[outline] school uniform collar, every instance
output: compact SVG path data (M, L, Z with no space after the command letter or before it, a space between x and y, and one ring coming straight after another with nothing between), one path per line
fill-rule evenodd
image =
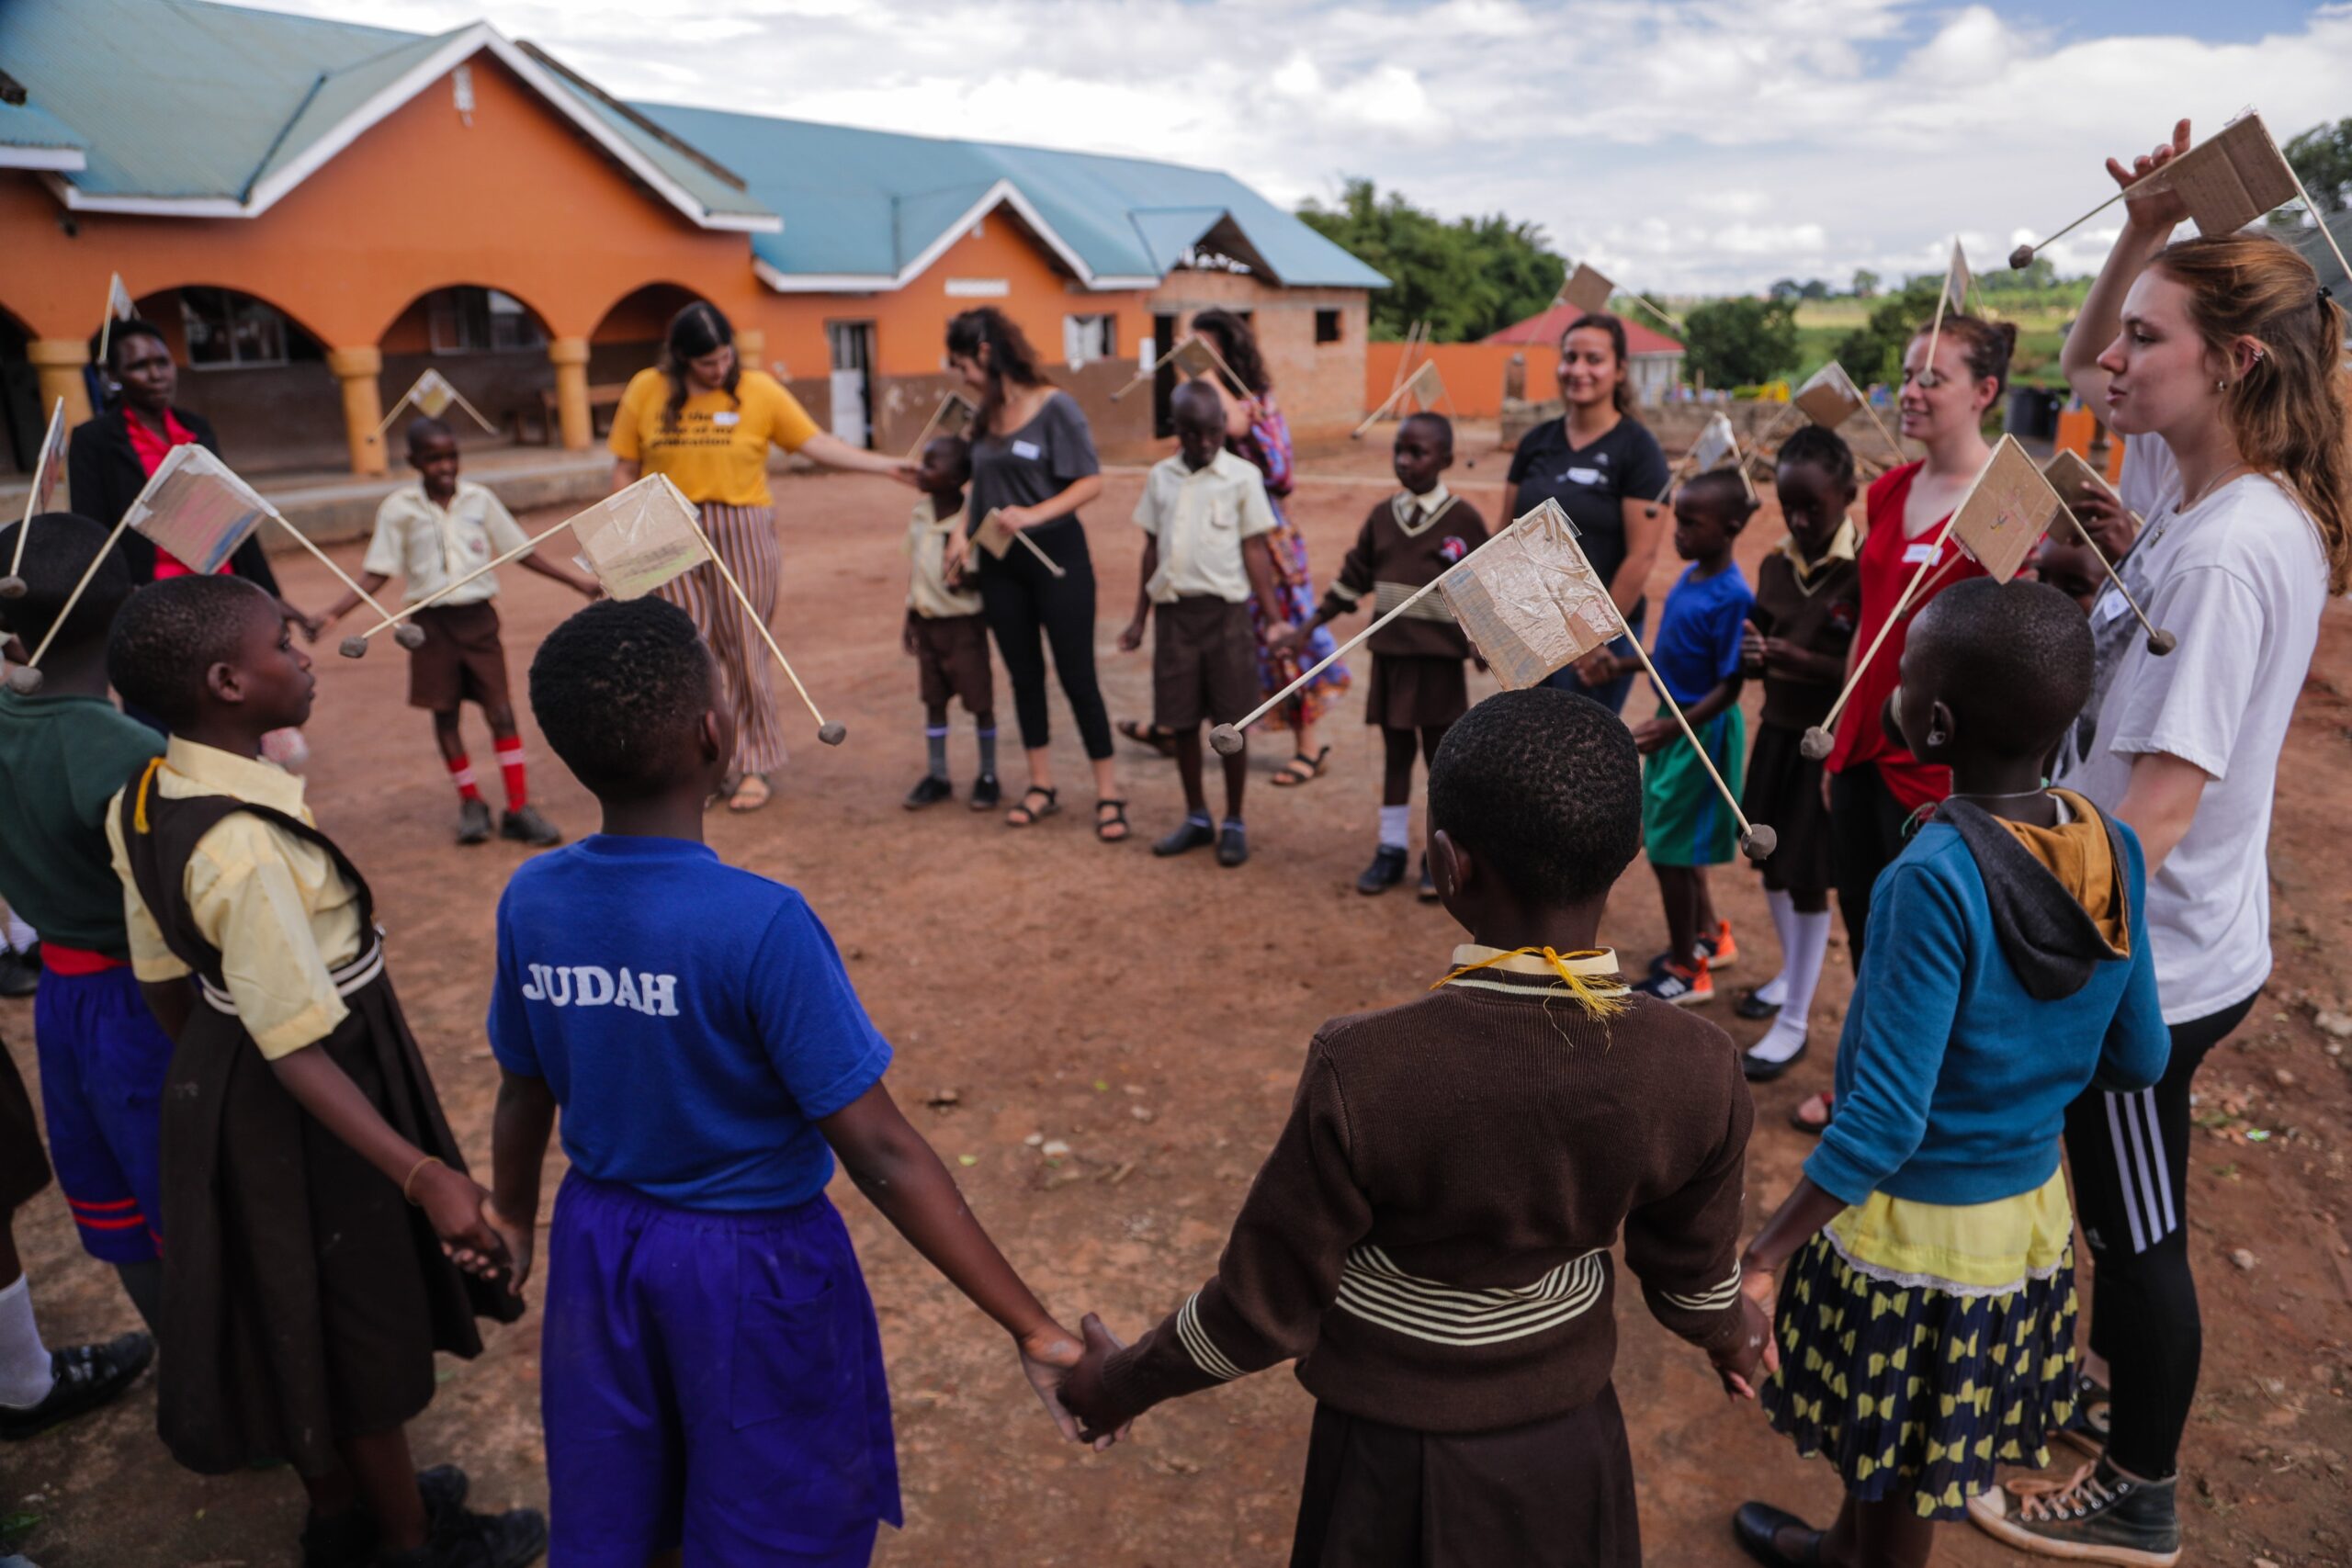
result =
M1450 508L1455 499L1441 479L1426 495L1416 495L1409 491L1400 491L1391 498L1392 515L1398 528L1409 537L1415 537L1435 524Z
M174 735L167 742L163 766L196 786L196 793L223 795L307 820L303 780L266 760L242 756Z
M959 525L966 517L966 508L959 508L953 513L944 517L939 515L934 499L927 494L917 497L913 515L920 525L938 531L944 532Z
M1790 562L1800 585L1807 585L1813 577L1826 572L1835 563L1854 561L1858 558L1859 536L1853 519L1846 517L1819 560L1808 561L1792 534L1784 535L1778 547L1779 552Z
M1508 951L1476 943L1462 943L1453 950L1451 972L1431 989L1465 987L1535 996L1589 993L1607 1005L1629 994L1614 951L1606 948L1547 955L1540 951Z
M1186 465L1181 453L1168 459L1181 483L1187 485L1214 477L1228 480L1245 475L1253 479L1261 479L1260 471L1252 465L1222 446L1214 456L1210 463L1195 470Z

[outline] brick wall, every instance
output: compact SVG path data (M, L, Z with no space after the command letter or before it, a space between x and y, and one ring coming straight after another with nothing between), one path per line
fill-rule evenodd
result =
M1279 402L1295 435L1326 434L1351 428L1363 416L1368 291L1355 288L1292 288L1277 287L1251 276L1210 271L1171 273L1147 299L1151 311L1188 320L1193 311L1215 306L1249 313ZM1319 344L1315 341L1317 311L1335 310L1340 314L1339 341Z

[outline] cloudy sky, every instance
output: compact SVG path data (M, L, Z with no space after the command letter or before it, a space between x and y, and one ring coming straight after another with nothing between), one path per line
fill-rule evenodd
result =
M1860 0L259 0L269 7L430 31L485 17L509 37L532 39L619 95L927 133L1132 153L1228 169L1283 204L1335 194L1344 175L1366 175L1447 215L1498 210L1543 224L1555 248L1641 288L1679 293L1757 289L1777 277L1937 271L1955 232L1981 270L2108 194L2103 156L2147 147L2184 113L2206 130L2255 106L2279 137L2352 113L2352 4L2294 6L2267 0L2007 0L1992 6ZM2093 267L2114 230L2088 227L2050 253L2067 272Z

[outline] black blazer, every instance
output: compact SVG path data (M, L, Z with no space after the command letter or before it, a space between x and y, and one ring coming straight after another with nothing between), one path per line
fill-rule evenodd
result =
M147 477L128 433L126 411L119 407L75 427L71 435L68 457L68 479L73 511L112 530L145 485ZM280 591L257 534L242 544L230 558L230 570L277 596ZM119 542L136 584L153 581L157 553L154 545L134 530L124 530ZM187 410L173 408L172 416L218 456L220 448L209 422Z

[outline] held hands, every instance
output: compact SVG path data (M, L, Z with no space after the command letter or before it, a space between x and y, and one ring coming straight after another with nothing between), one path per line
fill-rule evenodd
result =
M505 1219L496 1208L493 1201L486 1197L481 1207L483 1219L504 1246L508 1260L509 1290L518 1296L532 1270L535 1256L535 1227L527 1223L519 1225Z
M1312 631L1311 626L1296 626L1277 619L1267 621L1263 639L1264 647L1276 652L1293 652L1306 643Z
M2120 186L2127 186L2190 149L2190 121L2185 118L2176 123L2168 144L2159 144L2147 154L2138 156L2129 169L2114 157L2107 160L2107 170ZM2190 217L2186 201L2177 191L2150 192L2126 200L2126 209L2132 224L2147 228L2160 228L2167 231Z
M1634 726L1632 733L1638 753L1646 756L1660 750L1673 739L1678 732L1678 728L1669 718L1655 717Z
M1773 1315L1769 1304L1771 1276L1763 1276L1768 1293L1762 1303L1748 1294L1745 1278L1739 1302L1741 1331L1733 1343L1712 1353L1710 1358L1730 1398L1755 1400L1765 1376L1778 1371L1779 1359L1773 1338Z
M423 1209L446 1254L466 1272L486 1278L513 1266L509 1249L502 1233L488 1219L490 1193L477 1182L436 1159L424 1165L413 1175L411 1184L414 1203Z
M1098 1452L1129 1433L1133 1421L1124 1419L1102 1384L1102 1367L1112 1353L1125 1348L1125 1343L1108 1330L1097 1315L1090 1313L1080 1322L1086 1343L1082 1358L1070 1371L1059 1388L1061 1402L1081 1425L1080 1437L1093 1443Z
M1075 1416L1070 1395L1078 1377L1092 1364L1098 1395L1100 1358L1096 1347L1096 1335L1110 1337L1091 1314L1085 1318L1086 1348L1082 1352L1077 1340L1057 1324L1049 1322L1016 1341L1023 1372L1063 1438L1072 1441L1089 1441L1098 1452L1109 1448L1126 1430L1081 1430L1082 1416Z
M1619 657L1605 648L1594 649L1573 666L1581 683L1589 687L1604 685L1615 679L1623 672Z

